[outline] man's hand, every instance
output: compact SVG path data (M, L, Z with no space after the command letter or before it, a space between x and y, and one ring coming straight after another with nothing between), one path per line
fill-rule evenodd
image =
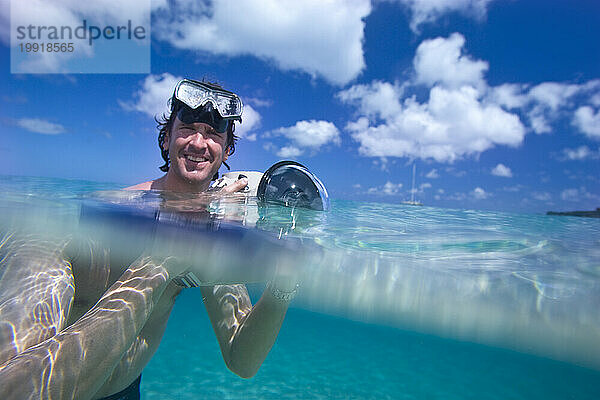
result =
M242 177L234 182L225 186L221 189L221 192L227 194L244 191L248 184L248 180L246 177Z

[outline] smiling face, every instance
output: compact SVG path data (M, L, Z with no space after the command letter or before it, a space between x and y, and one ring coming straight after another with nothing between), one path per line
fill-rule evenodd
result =
M227 158L226 146L227 132L220 133L206 123L198 122L185 124L176 117L170 131L165 137L163 148L168 151L171 164L166 176L165 188L172 191L199 192L208 189L212 178Z

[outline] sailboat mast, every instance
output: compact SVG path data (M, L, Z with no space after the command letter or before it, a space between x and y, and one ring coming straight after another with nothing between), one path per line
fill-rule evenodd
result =
M412 186L411 195L411 202L414 203L415 201L415 180L416 166L416 162L413 162Z

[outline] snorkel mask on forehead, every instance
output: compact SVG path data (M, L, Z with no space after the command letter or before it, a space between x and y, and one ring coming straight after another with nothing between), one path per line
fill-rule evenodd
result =
M171 105L172 111L176 104L175 99L184 104L177 112L177 116L183 123L190 124L196 122L201 122L206 123L211 126L218 132L222 133L226 131L230 124L234 121L242 121L243 104L240 98L235 93L222 89L210 84L187 79L183 79L177 84L175 88Z

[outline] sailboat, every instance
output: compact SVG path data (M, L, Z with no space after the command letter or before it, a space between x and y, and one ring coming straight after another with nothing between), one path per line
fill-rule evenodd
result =
M424 205L420 202L415 200L415 191L416 193L415 186L416 165L416 162L413 162L412 180L411 199L410 201L404 201L400 203L406 205L418 206L422 206Z

